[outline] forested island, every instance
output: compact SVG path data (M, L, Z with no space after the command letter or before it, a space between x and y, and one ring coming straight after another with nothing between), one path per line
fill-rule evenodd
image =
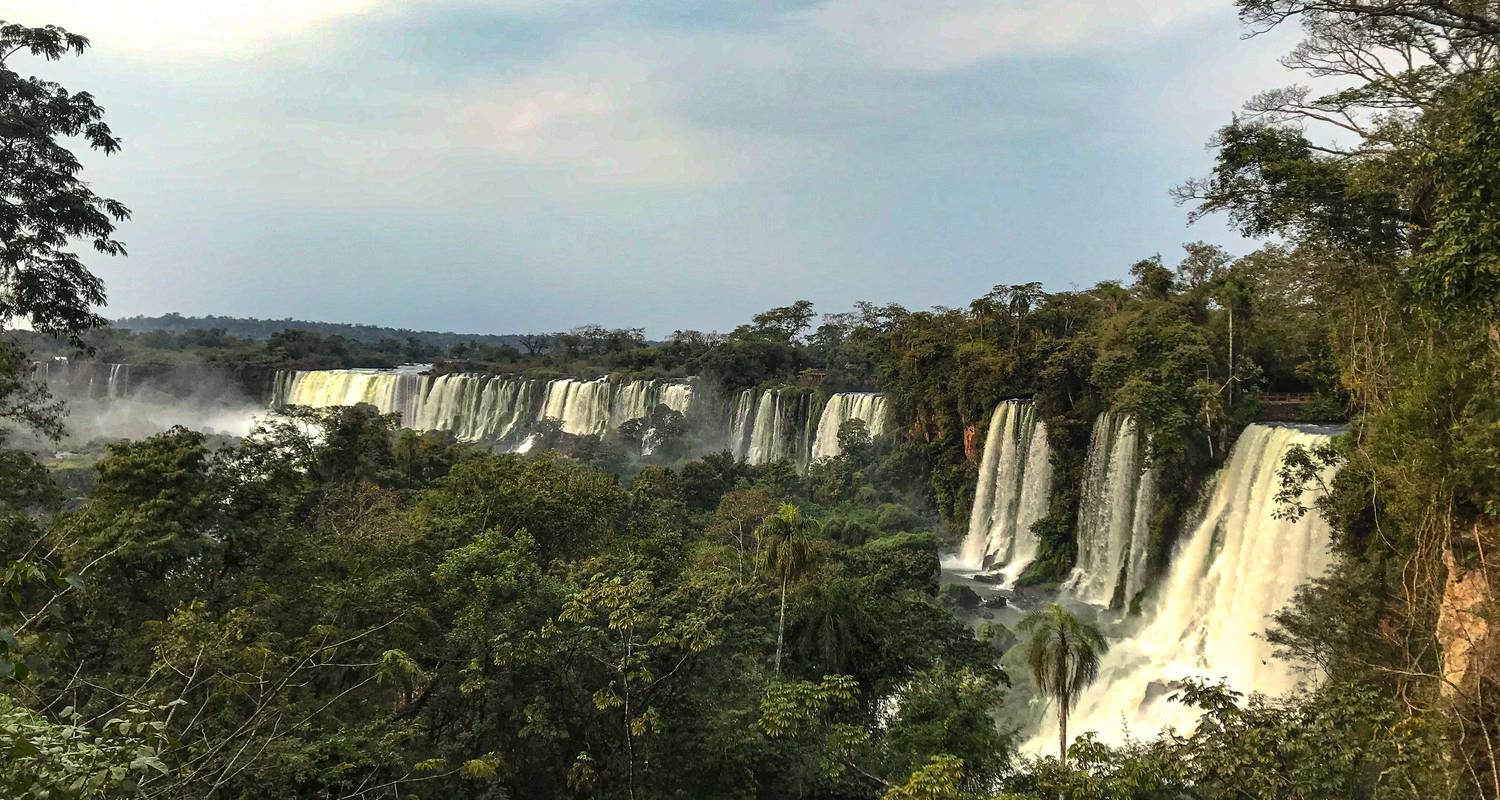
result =
M88 40L58 28L0 23L0 746L0 796L23 798L860 798L902 800L1101 798L1500 798L1500 184L1500 14L1491 3L1237 0L1248 29L1300 25L1306 38L1287 60L1338 91L1268 90L1214 137L1214 171L1175 190L1194 216L1221 212L1260 247L1241 255L1198 241L1169 256L1122 255L1120 279L1060 292L1041 282L999 285L961 308L865 303L829 314L797 299L724 332L681 330L654 342L637 328L481 335L230 317L105 320L103 285L87 264L125 251L115 233L130 211L90 188L74 150L120 148L93 96L28 74L87 50Z

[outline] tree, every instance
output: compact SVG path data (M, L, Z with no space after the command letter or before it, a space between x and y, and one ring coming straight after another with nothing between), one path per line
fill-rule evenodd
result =
M802 516L799 508L791 504L784 504L756 530L760 545L763 568L779 581L779 605L775 669L777 676L781 673L788 589L791 583L804 575L811 567L812 555L809 537L817 528L816 523Z
M804 588L801 594L797 616L801 627L800 648L825 674L850 674L868 642L877 637L878 626L862 596L860 583L854 578L838 577L831 580L816 582Z
M71 93L54 82L21 77L10 67L9 58L23 51L53 62L70 53L80 54L90 45L87 39L54 26L35 28L0 23L0 326L15 317L26 319L36 331L69 338L80 347L80 334L105 322L92 310L106 300L103 284L68 246L73 240L86 240L97 252L112 256L125 254L124 244L113 238L116 223L126 220L131 212L118 201L96 195L81 176L81 163L59 140L65 137L80 137L90 148L112 155L121 145L103 120L103 110L88 92Z
M526 351L528 356L534 357L545 350L553 342L553 337L547 334L527 333L519 336L518 340L521 345Z
M1178 285L1188 291L1198 291L1214 280L1234 259L1222 247L1200 241L1183 244L1185 255L1176 268Z
M1491 320L1490 335L1500 341L1500 325L1494 312L1500 295L1500 179L1500 133L1495 122L1500 116L1500 78L1492 75L1474 84L1451 109L1433 116L1429 126L1441 132L1441 145L1429 158L1441 176L1433 203L1436 222L1413 267L1412 286L1429 307L1445 315L1475 312Z
M811 301L800 300L789 306L774 308L755 315L753 319L756 330L776 336L787 341L793 341L810 326L815 313Z
M1365 144L1389 145L1396 142L1401 120L1412 110L1425 110L1441 100L1444 89L1451 83L1494 68L1500 55L1494 43L1500 35L1500 9L1491 3L1444 0L1237 0L1242 20L1257 32L1298 20L1307 36L1283 61L1284 65L1318 78L1336 78L1337 91L1316 97L1307 86L1295 86L1263 92L1247 103L1247 111L1273 122L1311 123L1355 134ZM1337 155L1350 151L1330 144L1324 149Z
M662 730L662 711L652 702L663 688L684 675L683 665L719 642L714 623L719 610L711 605L676 618L663 610L662 593L648 572L633 571L610 575L596 574L583 589L571 595L554 621L547 622L540 634L547 639L570 634L581 651L603 668L609 683L592 694L592 703L600 714L618 710L626 749L627 797L637 797L639 739Z
M775 512L776 506L768 493L761 489L732 490L723 495L713 518L706 531L716 541L722 543L734 550L736 582L743 580L754 567L759 555L758 550L749 558L755 531L765 519Z
M1173 288L1173 273L1163 265L1159 256L1155 257L1138 261L1130 268L1130 272L1137 280L1135 288L1143 297L1160 300L1164 300L1168 298Z
M1036 304L1045 296L1040 282L1030 282L1023 284L1010 285L1008 293L1007 311L1012 318L1014 326L1010 351L1014 352L1019 345L1021 337L1022 325Z
M841 422L836 436L839 446L839 457L846 458L850 463L862 466L869 462L873 447L873 439L864 420L856 418L851 418Z
M68 247L80 238L105 255L123 255L124 245L112 238L115 223L125 220L130 212L119 202L97 196L81 177L81 163L59 140L74 136L108 155L120 147L103 119L103 112L88 93L71 93L53 82L21 77L10 67L10 58L24 51L52 62L87 48L89 40L56 27L31 28L0 22L0 332L15 319L26 320L35 330L81 344L80 333L104 323L93 309L104 301L103 285ZM31 368L25 353L9 340L0 342L0 540L6 565L0 584L7 601L0 604L0 673L20 680L28 670L30 645L46 637L17 636L70 587L38 545L35 512L55 501L56 489L48 474L28 453L7 448L11 424L28 428L50 440L62 434L61 409L30 376Z
M168 771L158 755L168 746L163 723L149 718L149 710L132 708L97 728L89 726L78 712L70 708L61 714L67 724L57 724L0 694L0 749L8 754L0 768L0 790L6 797L33 800L101 800L141 796L137 787L142 778Z
M1067 718L1071 708L1081 693L1097 676L1100 656L1107 645L1094 625L1082 621L1056 603L1052 603L1029 614L1019 624L1019 630L1032 634L1025 652L1028 667L1039 693L1058 703L1060 763L1067 764Z

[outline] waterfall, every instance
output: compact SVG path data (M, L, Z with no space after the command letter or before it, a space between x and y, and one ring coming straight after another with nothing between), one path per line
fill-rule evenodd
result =
M782 389L767 389L759 391L745 389L738 394L732 414L727 448L737 459L752 465L759 465L782 459L789 461L800 469L806 466L813 436L813 398L809 393Z
M1142 438L1132 417L1107 411L1095 420L1085 467L1076 530L1078 553L1075 569L1066 584L1067 590L1082 601L1101 606L1128 605L1139 585L1145 567L1155 474L1142 472Z
M885 433L890 422L890 416L887 398L878 393L836 393L829 398L820 417L813 442L810 456L812 460L837 457L839 453L838 435L840 426L849 419L859 419L864 422L871 437L877 437Z
M694 385L690 383L679 383L657 384L653 382L656 386L656 397L653 406L657 404L665 405L672 410L686 415L691 407L694 399Z
M111 398L118 398L123 397L127 394L129 387L129 365L118 363L109 366L105 396Z
M693 400L693 386L689 383L670 383L652 380L617 382L604 378L592 380L564 379L545 381L459 373L434 376L421 375L418 367L393 370L354 369L283 372L275 377L271 401L272 406L296 405L320 408L367 403L386 413L400 413L403 425L414 429L449 431L459 440L517 443L530 424L548 418L558 420L564 432L574 435L604 433L629 420L647 416L658 404L686 414Z
M1023 400L1006 400L997 405L991 419L983 453L967 534L961 552L961 561L971 569L1003 568L1008 583L1012 583L1036 557L1039 541L1030 528L1046 514L1051 486L1051 453L1045 425L1037 420L1033 403Z
M746 462L756 465L767 463L786 456L787 446L782 409L782 390L769 390L762 393L756 402L752 425L746 447Z
M755 392L746 388L738 394L732 415L728 442L726 448L737 461L747 461L749 440L753 432L753 416L755 409Z
M128 439L148 437L176 425L210 433L243 436L249 433L261 408L256 400L248 396L234 371L199 363L165 364L128 364L56 357L32 363L33 376L45 385L53 397L65 403L65 441L70 447L84 445L95 439Z
M617 428L628 420L645 418L661 404L674 411L685 414L690 406L693 394L693 385L684 383L663 383L653 380L629 382L621 386L611 402L610 427Z
M415 415L407 424L414 429L450 431L460 441L505 441L530 423L539 407L544 384L534 380L508 379L458 374L450 374L424 379Z
M1198 718L1194 710L1168 700L1168 683L1188 677L1223 678L1237 691L1276 694L1295 688L1299 678L1292 666L1275 658L1273 646L1261 636L1270 616L1289 602L1298 586L1324 573L1330 564L1328 527L1315 510L1294 521L1276 518L1279 475L1285 453L1295 445L1311 447L1328 441L1330 434L1299 426L1254 424L1246 428L1217 477L1202 519L1175 552L1167 579L1145 611L1143 626L1131 637L1114 644L1103 657L1097 681L1080 698L1070 720L1069 731L1093 731L1109 744L1123 741L1122 721L1134 737L1151 737L1166 727L1189 730ZM1055 731L1044 727L1026 746L1031 753L1056 746Z
M604 433L610 420L611 400L611 385L607 378L588 381L571 379L556 380L548 383L543 403L542 417L559 420L564 433L580 435Z
M57 357L33 363L33 371L37 378L59 393L98 399L121 399L129 396L132 388L131 365L120 363L109 363Z
M277 405L293 405L321 408L367 404L374 406L383 413L399 413L405 424L414 426L419 416L419 402L423 392L423 376L413 372L365 369L297 371L278 389Z

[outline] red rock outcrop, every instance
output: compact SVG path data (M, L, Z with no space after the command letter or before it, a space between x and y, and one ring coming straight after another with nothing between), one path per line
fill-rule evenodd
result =
M1440 693L1444 698L1474 697L1480 679L1500 684L1500 605L1496 601L1495 587L1483 566L1462 566L1450 551L1445 556L1447 576L1435 633L1442 653Z

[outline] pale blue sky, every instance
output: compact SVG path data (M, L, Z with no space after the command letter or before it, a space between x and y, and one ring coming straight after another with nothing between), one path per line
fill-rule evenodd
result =
M61 65L14 64L95 93L127 148L116 157L89 160L90 179L136 211L121 233L132 256L94 264L110 285L110 316L171 311L304 318L483 332L550 330L586 323L646 327L653 336L679 328L728 329L759 310L803 297L832 312L862 301L961 305L996 284L1040 280L1051 290L1122 277L1128 263L1199 238L1248 249L1213 219L1189 228L1167 190L1208 168L1207 138L1255 91L1292 81L1276 63L1294 31L1244 42L1231 3L1187 0L916 1L868 0L608 3L601 0L269 0L209 3L198 0L12 0L3 16L29 25L55 21L93 38L96 48Z

